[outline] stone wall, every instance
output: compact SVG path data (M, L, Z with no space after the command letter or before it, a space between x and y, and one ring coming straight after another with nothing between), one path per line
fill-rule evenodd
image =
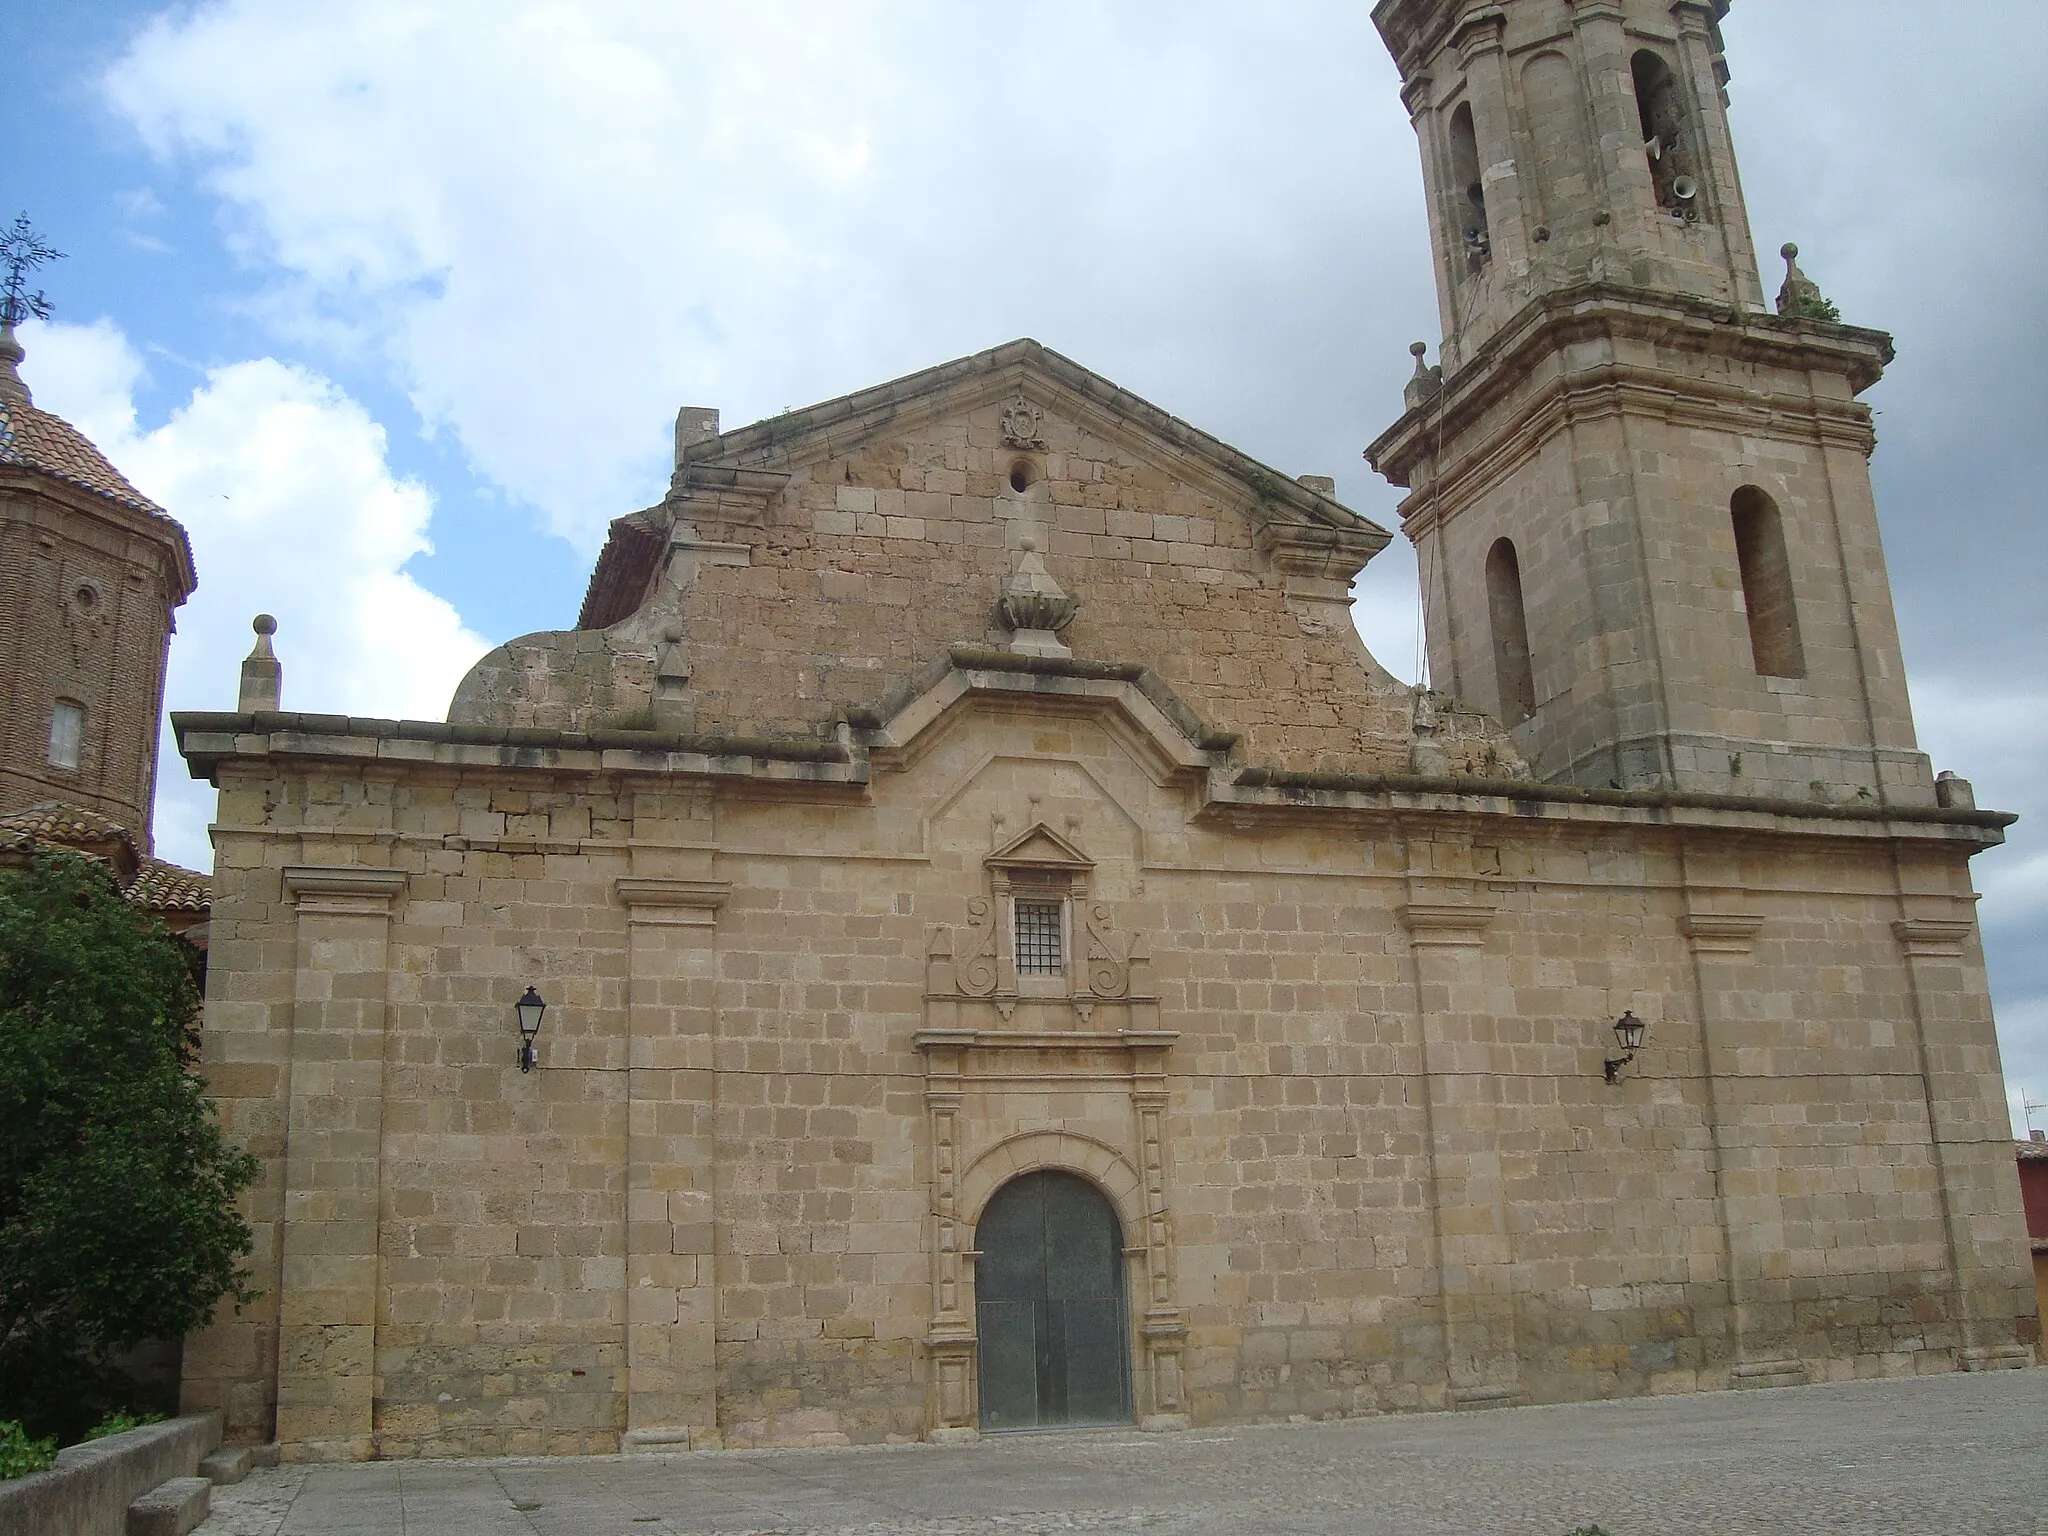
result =
M0 1483L0 1529L23 1536L120 1536L131 1528L131 1504L170 1481L191 1478L204 1459L222 1443L222 1419L210 1411L143 1426L63 1448L49 1469Z
M634 754L535 753L519 768L478 746L244 729L223 782L205 1066L229 1127L266 1158L254 1204L267 1298L190 1341L187 1405L224 1407L235 1439L280 1437L289 1456L444 1455L903 1439L972 1423L972 1222L1002 1179L1033 1166L1075 1167L1110 1193L1127 1225L1137 1414L1160 1424L1564 1399L2030 1359L2037 1323L1965 865L1986 820L1930 811L1916 821L1386 790L1248 791L1171 764L1121 703L1084 704L1045 685L969 693L856 783L665 775ZM1004 850L1037 827L1079 853L1091 980L1051 996L976 978ZM518 1072L511 1006L528 983L550 1002L535 1073ZM1648 1047L1611 1087L1600 1071L1623 1008L1650 1022Z
M762 506L676 501L655 511L679 523L665 571L650 585L644 610L600 637L588 632L528 636L487 656L459 691L449 718L465 724L576 730L650 723L658 658L675 646L686 702L673 724L705 736L751 734L829 739L837 722L874 711L906 692L950 644L1001 644L994 601L1027 536L1080 609L1063 638L1077 656L1114 662L1143 656L1214 730L1241 736L1246 759L1340 772L1407 771L1411 693L1370 658L1349 621L1347 584L1364 554L1304 591L1258 536L1273 510L1261 506L1258 481L1197 474L1133 430L1120 442L1074 417L1085 412L1040 413L1038 447L1012 447L1004 438L1005 398L1001 395L841 446L800 437L736 451L737 458L781 464L788 483ZM1487 747L1515 756L1496 726L1460 757L1464 771L1478 771ZM1266 474L1269 496L1291 488Z

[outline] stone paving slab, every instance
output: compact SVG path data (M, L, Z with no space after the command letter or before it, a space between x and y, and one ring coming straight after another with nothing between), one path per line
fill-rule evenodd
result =
M217 1489L201 1536L634 1536L1036 1536L1074 1532L1142 1532L1149 1536L1471 1536L1562 1536L1594 1522L1614 1536L1694 1536L1700 1532L1952 1536L2048 1536L2048 1368L1562 1406L1145 1435L1129 1430L997 1436L973 1446L731 1452L655 1457L384 1463L257 1470L242 1484Z

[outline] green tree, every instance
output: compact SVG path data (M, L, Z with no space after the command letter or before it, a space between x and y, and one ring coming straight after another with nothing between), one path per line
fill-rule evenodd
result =
M103 869L73 854L43 852L27 868L0 872L0 1420L20 1420L30 1433L74 1438L124 1395L107 1359L148 1339L177 1337L205 1320L223 1294L242 1304L255 1296L239 1263L252 1243L235 1198L255 1177L256 1160L227 1142L190 1066L198 1050L196 952L124 901Z

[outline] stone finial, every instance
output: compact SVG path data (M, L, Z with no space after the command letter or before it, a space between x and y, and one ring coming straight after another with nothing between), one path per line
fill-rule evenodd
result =
M1838 308L1823 295L1818 285L1801 270L1797 262L1799 247L1794 243L1788 242L1781 247L1781 255L1787 263L1787 273L1776 300L1776 312L1783 317L1839 322L1840 317Z
M1072 653L1057 637L1076 616L1079 605L1051 576L1037 550L1037 539L1028 533L1019 538L1020 554L1002 588L996 607L998 623L1011 632L1010 649L1022 654L1066 657Z
M1411 689L1411 705L1410 772L1425 777L1445 777L1451 772L1449 753L1439 737L1440 723L1435 698L1426 686L1418 684Z
M672 622L663 627L656 649L656 663L650 711L656 729L684 732L690 729L694 721L694 711L688 687L692 674L688 648L681 624Z
M1415 360L1415 370L1404 390L1404 403L1407 408L1413 409L1438 393L1442 385L1442 367L1427 365L1424 360L1428 350L1427 342L1415 341L1409 349Z
M25 357L25 351L17 339L14 328L11 324L0 323L0 401L26 406L33 404L30 392L17 367Z
M252 620L252 628L258 638L241 667L238 706L239 712L274 711L280 709L281 687L281 664L274 654L271 639L277 628L277 621L270 614L259 614Z

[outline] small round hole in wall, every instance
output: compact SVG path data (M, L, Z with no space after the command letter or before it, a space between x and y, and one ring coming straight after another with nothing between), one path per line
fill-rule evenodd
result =
M1016 493L1021 494L1027 491L1033 482L1032 467L1028 461L1020 459L1011 464L1008 479L1011 490Z

